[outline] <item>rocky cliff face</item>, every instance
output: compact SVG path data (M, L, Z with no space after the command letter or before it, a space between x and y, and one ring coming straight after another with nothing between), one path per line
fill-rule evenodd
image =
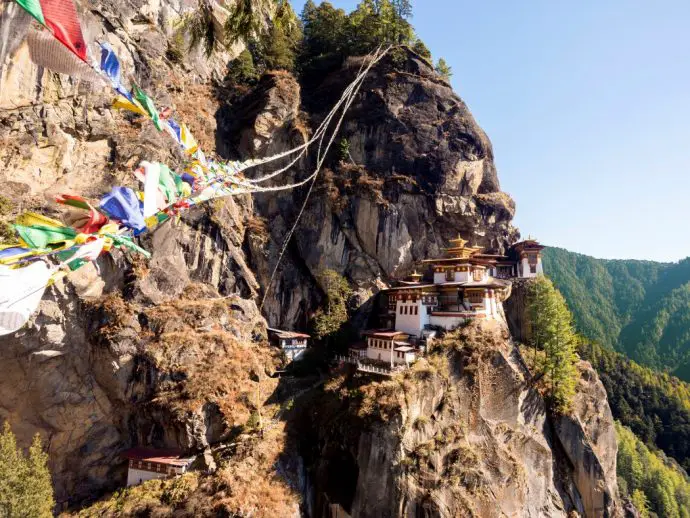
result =
M410 272L417 261L439 254L449 239L460 233L477 244L499 253L518 236L511 224L515 202L500 190L490 142L460 98L434 72L429 63L408 50L402 56L385 58L367 78L344 120L341 136L349 143L349 156L339 156L334 150L308 204L266 306L267 320L276 325L302 323L318 303L318 290L313 289L320 271L329 267L346 276L358 290L357 305L361 304L392 280ZM342 67L302 94L294 79L281 75L266 76L254 93L232 107L234 116L242 122L234 149L261 157L304 141L310 128L316 127L358 71L362 59L348 59ZM262 285L266 285L276 254L306 195L306 188L280 195L257 195L257 212L270 223L269 253L252 249L252 257ZM306 176L314 168L314 161L305 159L285 177L292 180Z
M303 449L311 462L310 479L314 487L313 516L401 517L414 516L440 517L463 516L492 517L499 516L548 517L571 516L572 511L583 516L621 516L615 483L616 446L612 420L601 384L588 366L583 366L583 376L573 416L552 421L547 415L541 395L529 385L530 377L518 351L498 324L474 324L448 337L410 371L387 382L349 374L331 382L298 433L304 438Z
M249 228L254 217L251 197L227 199L185 216L182 222L166 224L142 243L154 254L149 262L115 253L77 271L48 291L35 317L19 333L1 339L0 356L4 374L0 380L0 420L8 419L23 445L39 432L48 446L57 499L60 504L79 502L121 485L124 466L119 453L136 444L176 447L198 453L226 436L233 427L242 426L276 387L265 373L275 367L276 358L264 342L265 324L254 301L259 286L246 261L243 246L254 238ZM114 185L136 185L131 171L142 160L161 160L175 166L182 158L168 139L148 125L111 109L112 91L100 84L79 82L32 64L24 39L31 23L14 2L1 2L0 127L3 193L7 219L32 208L57 216L57 208L49 200L57 193L70 192L97 197ZM127 71L136 71L135 78L162 106L173 105L208 151L213 149L217 102L207 81L221 73L232 54L222 52L209 61L198 51L187 52L179 64L168 59L169 46L175 42L174 25L193 2L77 2L86 38L110 41ZM239 388L226 385L228 375Z
M0 420L9 420L23 445L39 432L47 443L59 504L81 503L121 484L125 468L119 453L132 445L174 446L203 455L202 474L183 478L180 486L158 488L158 508L145 493L143 503L105 502L93 512L101 516L148 514L290 516L301 512L309 516L445 516L475 514L488 517L496 507L507 516L561 516L570 510L615 515L615 449L596 378L586 380L574 419L548 422L539 395L530 388L518 355L499 330L478 330L482 339L463 338L390 385L365 382L328 381L324 393L267 376L280 362L265 342L265 321L257 307L286 232L294 222L306 189L283 194L226 199L186 214L179 223L167 223L141 243L154 254L147 261L115 253L79 270L50 289L28 326L0 342ZM356 289L352 304L365 314L374 293L419 261L436 253L459 232L477 244L499 252L516 237L513 200L500 191L490 143L465 106L424 60L408 50L383 62L369 75L343 123L350 154L329 156L270 292L263 316L273 325L302 328L319 302L318 272L328 267L343 273ZM0 3L0 158L10 218L31 207L58 216L48 197L67 190L95 198L114 185L136 185L130 172L142 160L161 160L175 167L183 158L151 125L110 109L111 92L99 85L75 81L31 64L23 39L30 22L11 2ZM175 21L193 1L98 0L78 3L87 36L108 40L136 79L161 105L172 104L205 148L227 157L266 156L306 141L357 70L362 60L350 59L339 70L303 88L291 74L267 73L253 90L219 99L218 81L234 51L207 60L197 50L171 61ZM307 156L277 182L296 180L314 170L314 156ZM167 490L186 496L170 500ZM295 410L287 411L296 393Z

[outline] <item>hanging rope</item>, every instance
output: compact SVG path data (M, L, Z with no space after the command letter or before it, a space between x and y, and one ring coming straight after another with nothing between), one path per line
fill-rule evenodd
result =
M369 64L364 71L359 73L355 82L352 82L353 88L347 97L347 101L322 155L322 148L323 138L319 141L319 145L317 153L317 164L314 173L304 180L289 187L293 188L313 180L306 195L299 212L291 229L287 234L263 296L260 305L260 311L263 310L264 304L272 286L279 266L286 250L289 242L297 227L301 217L305 210L317 178L323 163L334 140L339 130L346 113L360 89L364 78L372 67L376 64L389 52L392 47L388 47L382 52L380 46L371 56ZM282 186L282 188L271 189L273 190L284 190L287 186ZM360 68L361 69L366 61L366 57Z

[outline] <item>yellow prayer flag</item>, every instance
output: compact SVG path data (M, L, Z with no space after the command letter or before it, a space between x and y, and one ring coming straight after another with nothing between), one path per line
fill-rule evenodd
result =
M64 227L65 225L61 222L43 215L31 212L28 212L21 215L16 219L15 223L23 226L27 226L40 225L54 227Z
M148 116L147 112L139 105L129 101L129 100L122 96L117 96L113 102L113 108L124 109L144 116Z
M194 153L198 149L198 144L194 137L184 123L180 125L181 143L187 153L190 154Z

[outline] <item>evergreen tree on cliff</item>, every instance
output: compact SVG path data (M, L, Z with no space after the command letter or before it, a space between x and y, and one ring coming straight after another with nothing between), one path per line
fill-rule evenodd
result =
M344 323L348 321L347 301L350 296L352 291L346 279L333 270L327 269L322 272L319 276L319 281L325 295L326 301L325 308L319 308L316 313L313 321L314 329L314 333L317 339L325 340L327 344L337 335Z
M443 58L439 58L435 68L436 71L444 80L449 81L452 76L452 69Z
M576 350L577 342L572 323L572 316L563 297L546 277L540 275L530 285L528 295L527 315L531 334L530 343L534 351L533 363L539 374L543 375L547 382L549 398L555 411L560 412L566 411L574 394L578 375L576 365L577 359Z
M47 465L48 456L43 450L40 437L36 434L27 458L17 446L16 439L6 421L0 438L0 516L9 518L24 517L48 518L52 517L52 510L55 505L51 477Z

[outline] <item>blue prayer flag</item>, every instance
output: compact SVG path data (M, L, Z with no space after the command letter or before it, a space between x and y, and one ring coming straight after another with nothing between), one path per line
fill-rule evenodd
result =
M122 95L130 101L132 101L132 94L122 86L120 76L120 63L112 47L107 43L100 43L101 49L101 55L100 68L108 77L112 85L118 93Z
M134 230L136 235L145 231L147 227L145 222L141 205L134 191L127 187L113 187L110 193L106 194L100 201L100 208L105 212L113 219L120 221L123 225Z

